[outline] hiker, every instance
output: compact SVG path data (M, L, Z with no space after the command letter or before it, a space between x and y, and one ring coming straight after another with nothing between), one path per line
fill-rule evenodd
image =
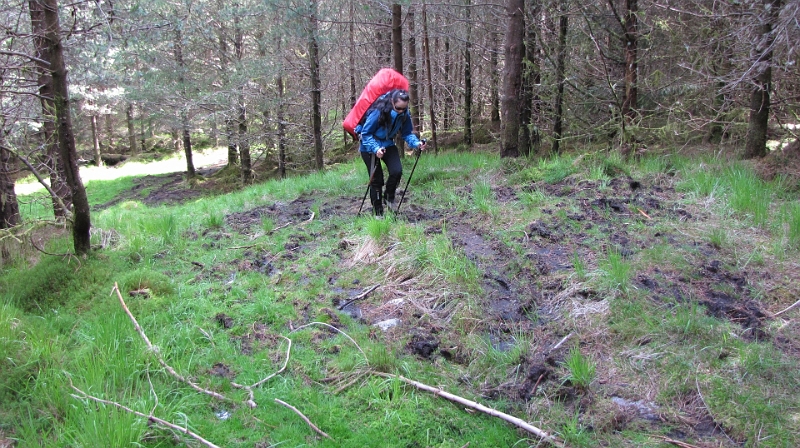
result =
M425 142L418 139L413 132L413 126L408 108L409 102L409 95L406 90L394 89L378 98L367 112L364 124L357 127L356 132L360 134L360 152L363 159L371 176L370 189L370 197L375 216L383 216L383 200L392 212L396 211L395 193L402 175L402 166L399 151L393 140L399 132L410 148L421 151L425 149ZM388 169L389 175L385 185L385 195L381 192L384 185L383 170L378 159L382 160Z

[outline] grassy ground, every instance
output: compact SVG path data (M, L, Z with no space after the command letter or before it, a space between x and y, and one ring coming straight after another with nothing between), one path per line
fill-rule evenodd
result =
M791 447L800 445L800 405L797 399L800 334L796 309L775 316L799 298L800 205L784 181L762 182L748 165L706 157L653 156L628 164L604 153L535 160L505 160L479 152L426 154L421 157L399 215L382 220L356 215L364 191L365 169L360 161L339 165L321 174L267 182L226 195L200 196L174 174L88 182L96 249L88 259L42 254L29 245L2 241L12 254L0 272L0 446L153 446L201 445L191 436L87 395L169 422L221 446L355 446L400 447L543 446L538 436L380 373L389 372L432 386L525 420L568 446L660 447L664 446ZM64 231L51 227L29 230L33 241L50 254L68 253L72 245ZM150 349L119 301L114 284L155 349ZM46 214L46 200L23 207L28 221ZM331 438L323 437L277 399L293 406ZM389 321L399 324L385 330L375 324ZM405 159L407 177L414 159ZM213 176L197 187L215 183Z

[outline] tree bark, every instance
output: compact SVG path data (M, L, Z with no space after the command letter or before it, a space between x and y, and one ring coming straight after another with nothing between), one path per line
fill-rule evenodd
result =
M133 103L126 103L126 119L128 136L129 148L129 153L133 155L137 154L137 148L135 130L133 115Z
M67 184L64 163L59 156L59 146L56 136L55 109L52 76L50 72L50 65L46 62L51 60L51 53L49 45L45 37L46 30L43 3L37 0L30 0L29 5L32 27L33 38L37 59L44 62L36 62L39 91L39 96L42 109L42 134L46 155L45 160L50 176L51 189L58 198L52 198L55 219L65 219L71 212L72 202L71 189Z
M520 154L518 145L520 124L519 109L519 97L521 92L524 28L524 0L507 0L508 30L507 28L504 50L505 57L504 80L502 104L502 136L501 157L518 157Z
M638 0L626 0L626 12L623 25L625 34L624 35L625 79L625 93L622 106L622 113L625 120L630 123L636 118L638 106Z
M5 229L13 227L19 224L20 220L19 206L14 188L15 183L11 175L16 172L16 160L6 148L3 136L5 134L4 129L0 129L0 229Z
M399 73L403 73L402 34L402 12L400 4L394 3L396 4L392 4L392 48L394 67Z
M519 148L521 155L528 156L539 149L539 134L537 129L533 126L535 85L539 83L540 79L536 46L536 35L534 26L529 25L525 27L523 64L522 69L522 78L520 98L520 133ZM533 23L534 18L538 17L539 7L538 0L529 0L526 5L526 22Z
M99 167L103 165L101 156L100 141L98 133L97 119L97 115L93 114L91 116L91 129L93 144L93 153L95 161L95 165Z
M491 117L490 119L492 123L500 123L500 103L499 84L498 55L500 51L498 40L498 33L492 32L491 36L493 47L491 48L490 63L491 70L490 87Z
M772 69L773 47L775 36L773 32L773 25L777 20L782 0L763 0L764 13L757 15L761 19L759 40L755 49L757 56L755 63L756 75L753 80L754 87L751 92L750 111L744 158L748 159L767 156L766 142L770 110L770 94L772 86Z
M308 49L311 80L312 122L316 168L319 172L324 169L321 114L321 89L320 66L318 40L317 36L318 30L318 20L317 16L318 6L318 0L311 0L310 24L308 43Z
M561 142L563 131L563 103L565 83L566 43L568 28L568 17L566 14L566 0L560 0L560 10L559 27L556 68L556 76L557 88L554 109L553 135L552 154L558 154L561 149Z
M464 58L464 143L469 146L473 144L472 117L473 90L472 81L472 73L471 58L472 44L471 40L472 36L471 31L471 0L466 0L466 21L467 25Z
M188 105L184 104L181 109L180 114L180 118L182 130L182 138L187 167L187 174L189 178L193 178L196 174L192 158L192 152L190 132L190 123L187 109ZM187 99L186 74L186 68L183 53L183 46L182 33L180 28L175 28L174 54L178 69L178 73L179 89L185 102Z
M285 88L282 73L282 68L276 79L276 84L278 96L277 118L278 140L278 171L281 179L286 178L286 134L285 113L284 96Z
M251 157L248 132L247 117L247 110L245 96L245 84L241 85L238 100L238 136L237 140L239 149L241 172L241 177L243 185L248 185L252 183L252 174ZM244 37L240 22L240 11L239 4L235 4L234 27L234 47L236 58L240 65L243 61L244 49Z
M430 52L430 47L428 27L426 2L423 2L422 16L423 30L423 44L426 69L427 83L427 88L429 99L429 111L431 126L432 137L435 153L438 154L437 127L434 103L434 97L432 79Z
M419 95L419 84L416 45L415 24L415 11L413 5L408 8L407 19L409 30L408 48L409 56L409 64L408 77L410 82L409 91L412 121L415 131L419 134L423 133L422 120L422 115L423 103Z
M32 2L38 1L44 10L45 40L50 51L50 72L53 83L54 104L57 128L59 155L64 164L66 182L71 191L73 208L72 213L72 228L73 244L76 254L85 255L90 251L90 231L91 225L89 204L85 189L80 177L77 161L78 157L75 142L71 117L66 64L63 56L64 50L60 36L60 29L57 0L32 0Z

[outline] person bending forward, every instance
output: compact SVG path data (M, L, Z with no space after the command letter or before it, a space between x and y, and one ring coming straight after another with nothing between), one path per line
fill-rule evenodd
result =
M419 140L413 132L413 126L408 108L409 100L408 91L395 89L379 97L367 112L364 124L356 129L361 139L360 152L368 170L368 175L372 175L370 185L370 197L374 214L378 216L383 216L383 202L393 213L396 209L395 194L402 175L402 166L399 151L393 140L399 132L411 149L425 150L425 143ZM385 195L382 191L384 186L383 170L380 164L379 159L383 161L387 168L389 174L385 184Z

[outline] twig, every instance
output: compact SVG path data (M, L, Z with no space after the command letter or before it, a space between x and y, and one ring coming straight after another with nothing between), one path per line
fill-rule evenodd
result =
M398 379L419 389L433 393L433 394L468 407L499 418L531 433L559 447L565 446L553 436L542 430L520 419L464 398L424 384L402 377L403 376L379 372L373 372L373 374L381 377Z
M115 291L124 310L131 320L136 330L142 338L151 352L152 351L163 368L180 381L185 383L197 391L208 395L222 401L232 402L232 400L216 392L208 390L203 388L181 375L165 362L160 353L157 347L152 344L140 325L127 306L118 287L117 283L115 283L112 291L112 295Z
M314 431L323 436L329 439L334 440L330 436L321 430L315 425L304 415L296 408L289 404L279 399L275 398L274 401L290 409L300 416Z
M638 212L648 219L649 220L653 219L641 209L639 208L637 208Z
M346 306L354 302L362 299L366 297L380 286L378 283L367 290L363 292L357 296L349 300L343 304L338 307L339 310L343 310Z
M219 448L219 446L205 439L192 431L151 415L147 415L143 413L134 410L116 402L105 400L90 395L74 386L70 378L70 386L82 396L74 396L72 397L88 399L100 403L114 406L125 411L146 419L149 421L182 433L196 440L202 444L210 448Z
M684 442L672 439L662 436L655 435L652 437L655 437L661 439L666 443L671 444L677 446L681 448L699 448L698 446L694 445Z
M318 322L312 322L305 325L295 328L290 331L290 334L313 325L321 325L327 327L336 331L343 335L351 341L357 348L362 354L367 362L369 362L365 353L356 342L348 335L342 331L335 327L326 323Z
M232 381L231 386L246 390L249 395L249 399L244 402L251 408L256 408L256 404L254 400L254 394L253 389L259 386L270 379L283 372L286 368L289 362L292 345L292 340L284 336L280 336L288 341L288 345L285 362L279 370L271 374L259 381L249 386L241 385Z
M787 308L779 312L774 314L775 318L776 317L782 314L791 310L799 305L800 305L800 299L793 304Z
M334 391L334 395L337 395L348 388L354 384L364 376L367 372L360 372L356 375L349 381L345 384L341 386Z
M567 335L549 350L548 349L548 353L550 353L556 350L562 346L573 334L572 332Z
M695 381L697 390L699 398L700 398L703 405L711 417L715 425L726 438L733 443L736 444L736 443L724 430L717 422L716 419L712 413L710 408L705 401L700 388L698 379L696 374Z

